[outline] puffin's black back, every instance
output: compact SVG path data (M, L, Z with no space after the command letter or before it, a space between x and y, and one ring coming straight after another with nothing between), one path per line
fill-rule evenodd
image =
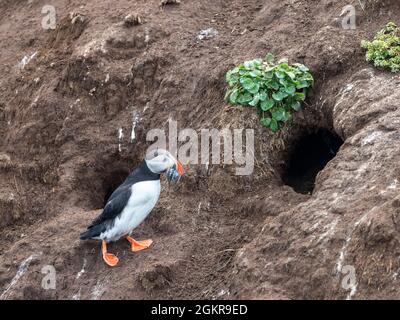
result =
M107 201L107 203L102 212L91 224L87 229L89 229L80 235L80 239L84 240L99 236L104 231L113 226L115 218L123 211L131 196L131 186L137 183L145 181L160 180L160 174L153 173L148 167L144 159L139 165L126 179L111 195Z

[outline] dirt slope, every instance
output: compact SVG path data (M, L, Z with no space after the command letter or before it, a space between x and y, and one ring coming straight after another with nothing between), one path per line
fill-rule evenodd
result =
M159 1L73 1L54 0L58 24L56 30L43 30L41 26L43 1L7 1L0 2L0 60L0 201L0 299L30 298L73 299L224 298L300 299L309 298L398 298L400 185L399 148L398 77L372 68L365 62L360 40L371 36L389 20L400 21L400 5L395 1L367 2L351 1L357 10L357 30L342 30L340 14L349 1L309 0L287 1L240 1L182 0L180 5L159 7ZM120 264L112 270L102 262L98 242L79 242L78 235L100 210L107 196L140 161L148 145L145 141L146 132L153 128L167 128L169 119L177 120L179 128L255 128L256 168L252 176L236 177L231 166L191 166L180 185L170 188L164 183L161 199L152 215L135 233L138 238L153 237L154 247L133 255L123 240L109 247L120 257ZM223 101L225 72L234 65L247 59L264 56L267 52L309 65L317 82L304 110L277 135L258 126L256 115L250 109L227 106ZM318 128L325 128L337 133L344 142L335 158L318 174L314 191L311 195L297 193L283 183L281 177L289 156L301 136ZM56 290L44 290L41 285L44 275L40 270L47 265L53 265L57 273ZM344 290L342 266L354 266L357 283ZM122 23L128 13L140 14L145 23L128 28ZM198 40L198 32L211 27L219 32L214 38ZM24 56L33 58L22 69L19 64Z

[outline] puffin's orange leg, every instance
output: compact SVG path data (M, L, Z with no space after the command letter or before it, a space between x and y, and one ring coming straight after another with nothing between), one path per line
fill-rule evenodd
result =
M131 250L134 252L140 251L149 247L153 242L151 239L139 241L134 240L134 239L129 236L126 236L126 238L131 244Z
M107 245L106 241L103 240L102 243L102 253L103 259L109 266L113 267L117 265L119 260L114 254L110 253L107 252Z

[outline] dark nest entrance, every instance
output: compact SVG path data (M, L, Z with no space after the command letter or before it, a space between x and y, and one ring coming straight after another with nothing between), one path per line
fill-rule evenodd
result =
M104 196L103 201L103 208L107 203L109 198L112 194L125 180L129 174L129 171L124 169L120 169L118 170L112 171L110 175L107 177L103 183Z
M340 147L343 143L343 140L336 134L326 129L320 129L315 132L304 136L297 141L286 163L286 169L282 175L282 179L285 184L291 186L297 193L308 194L313 191L317 174L325 167L328 162L334 158Z

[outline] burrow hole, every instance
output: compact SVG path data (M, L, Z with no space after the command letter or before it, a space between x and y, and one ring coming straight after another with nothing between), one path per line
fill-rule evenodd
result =
M311 194L314 189L316 176L327 164L331 160L335 157L339 149L343 143L343 140L335 133L323 128L320 128L313 132L304 135L294 143L294 146L288 156L285 169L282 175L282 179L285 184L290 186L297 192L303 194Z
M103 207L107 204L108 200L111 195L125 180L129 174L131 172L125 168L121 169L113 170L103 181L103 188L101 188L105 191L103 192L104 196L102 200L102 205Z

